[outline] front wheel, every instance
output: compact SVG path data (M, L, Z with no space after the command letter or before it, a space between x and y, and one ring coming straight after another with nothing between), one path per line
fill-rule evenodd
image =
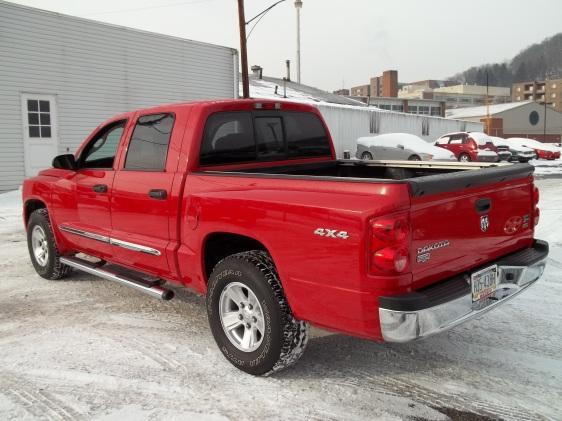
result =
M373 160L373 157L371 153L369 152L364 152L361 156L361 160Z
M421 161L421 160L420 156L416 155L412 155L407 159L410 161Z
M63 278L71 271L70 267L65 265L60 262L60 257L51 226L47 209L42 208L36 210L30 215L27 227L27 240L30 257L33 265L36 271L41 277L51 280L55 280Z
M459 160L461 162L470 162L471 160L470 155L465 153L462 153L459 157L458 161Z
M216 342L224 356L237 368L253 375L267 375L285 368L295 363L303 355L308 339L308 324L295 319L289 307L271 257L264 251L255 250L236 254L227 257L217 264L210 277L206 304L209 323Z

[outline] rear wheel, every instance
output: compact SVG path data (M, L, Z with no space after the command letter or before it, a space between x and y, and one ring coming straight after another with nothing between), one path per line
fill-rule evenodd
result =
M361 155L361 159L364 160L373 160L373 157L371 153L369 152L365 152Z
M254 375L267 375L285 368L295 363L303 355L308 339L308 324L294 318L287 302L273 262L267 252L255 250L231 255L219 262L210 276L207 297L207 311L211 330L219 348L226 358L237 368Z
M461 153L458 159L461 162L470 162L471 160L470 155L466 153Z
M408 159L408 160L413 161L421 161L421 160L420 156L416 155L411 155Z
M41 277L51 280L55 280L63 278L71 271L70 267L65 265L60 262L60 255L53 234L47 209L43 208L34 211L30 216L27 228L27 240L30 257L33 265L36 271Z

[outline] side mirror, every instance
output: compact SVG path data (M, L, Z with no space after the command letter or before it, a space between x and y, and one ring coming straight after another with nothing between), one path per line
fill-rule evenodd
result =
M402 149L404 149L404 146L402 145L397 145L397 148Z
M57 156L53 159L53 160L52 164L53 168L62 169L73 170L73 171L77 169L77 164L75 158L73 154L65 154Z

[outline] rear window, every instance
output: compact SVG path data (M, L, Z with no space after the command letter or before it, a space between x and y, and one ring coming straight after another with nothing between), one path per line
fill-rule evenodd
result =
M320 120L315 114L298 112L279 112L227 112L215 113L209 117L206 124L201 147L200 160L200 165L217 165L258 161L267 161L322 156L331 156L330 143L326 132Z

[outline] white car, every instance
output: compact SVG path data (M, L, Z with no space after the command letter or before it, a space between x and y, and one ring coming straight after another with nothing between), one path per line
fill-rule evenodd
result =
M356 158L363 160L370 160L374 159L381 160L413 160L418 161L420 160L457 161L453 153L442 148L436 147L415 135L404 133L390 133L376 136L364 137L357 139L357 147Z
M495 146L507 146L512 155L511 161L528 162L530 160L535 159L537 155L533 149L519 144L515 142L510 142L505 139L498 137L494 137L490 136Z

